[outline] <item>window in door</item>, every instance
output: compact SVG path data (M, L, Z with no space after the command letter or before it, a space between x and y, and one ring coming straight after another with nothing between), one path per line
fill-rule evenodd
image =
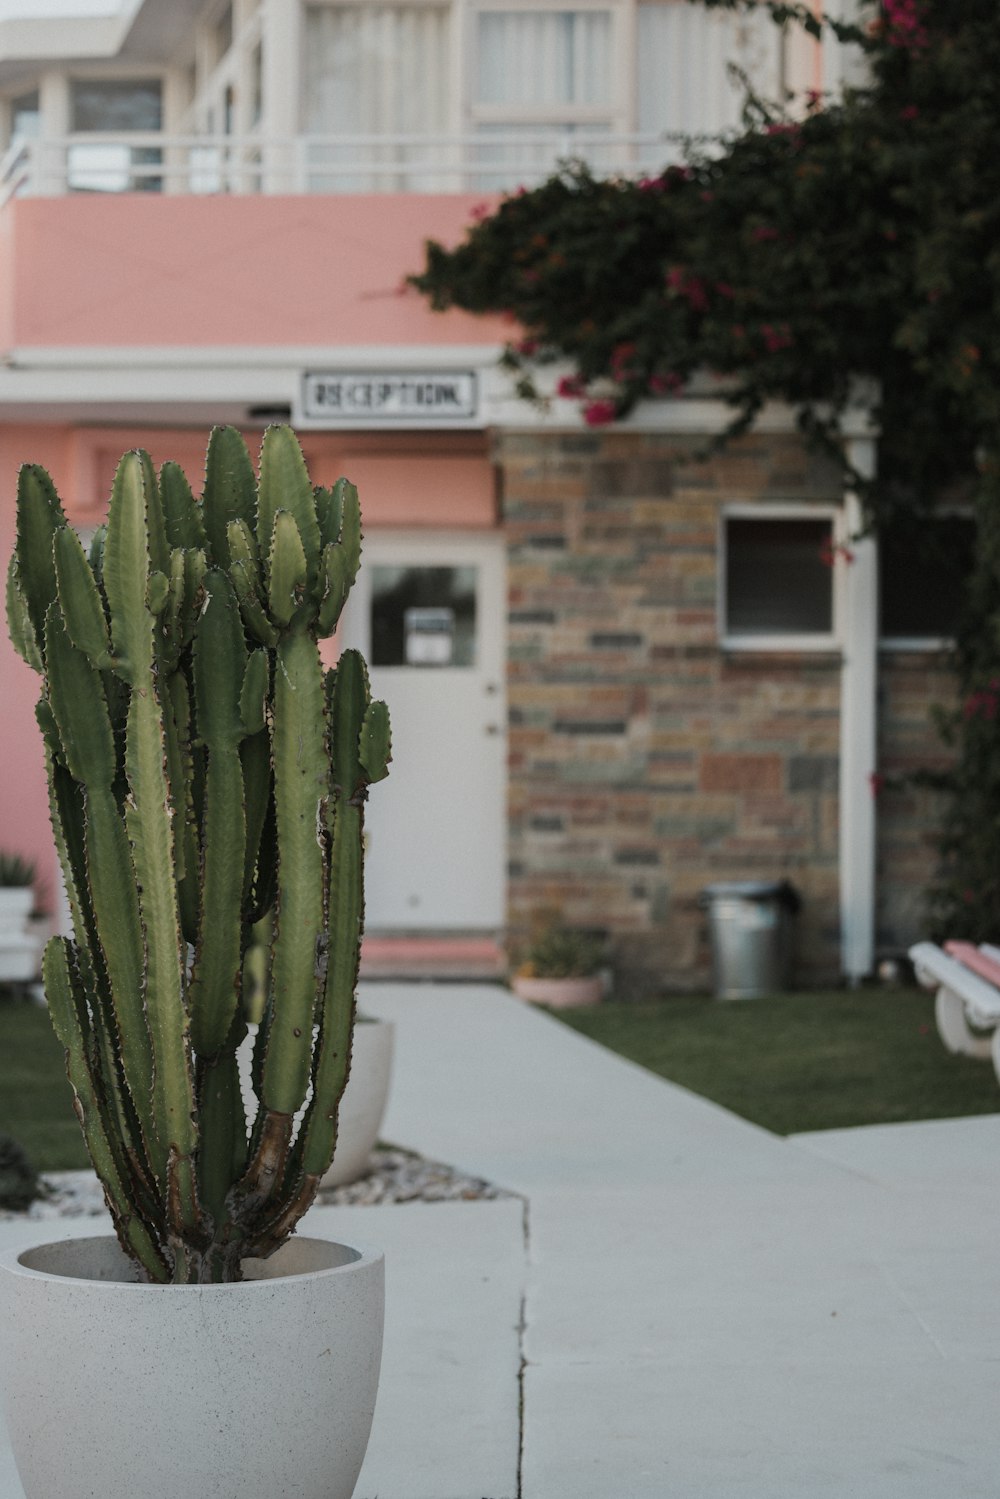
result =
M477 570L475 566L390 566L375 564L371 574L371 666L376 667L413 667L417 668L466 667L476 665L476 618Z

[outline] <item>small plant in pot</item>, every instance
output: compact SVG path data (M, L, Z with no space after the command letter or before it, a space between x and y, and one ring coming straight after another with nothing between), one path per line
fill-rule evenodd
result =
M8 622L15 647L44 680L37 711L47 762L52 818L75 934L50 940L42 965L50 1014L65 1049L76 1109L118 1236L46 1245L4 1261L2 1295L10 1434L27 1499L204 1493L255 1499L293 1492L307 1499L349 1499L361 1465L372 1417L381 1346L382 1260L376 1252L289 1236L313 1199L336 1146L337 1108L349 1071L363 909L363 815L368 786L388 773L389 729L385 704L371 701L364 661L351 650L325 673L316 642L334 631L360 560L358 493L346 481L314 490L293 432L274 426L263 437L258 478L243 440L232 428L211 433L203 494L196 501L180 467L126 453L115 475L107 523L86 555L44 470L28 465L19 474L17 543L8 578ZM236 1053L247 1031L240 988L252 927L273 912L269 979L252 1059L256 1115L247 1114L240 1088Z
M517 996L527 1001L557 1007L568 1007L597 1004L603 996L606 987L603 971L606 960L604 942L591 932L569 926L557 911L543 911L535 918L530 939L512 976L512 988Z

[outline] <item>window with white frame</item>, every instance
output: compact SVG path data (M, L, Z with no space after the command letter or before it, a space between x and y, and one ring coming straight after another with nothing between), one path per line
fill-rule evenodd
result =
M125 192L162 190L162 178L156 169L162 163L162 150L154 144L132 144L96 139L87 142L86 136L158 133L162 128L162 83L160 78L108 78L87 77L70 79L70 128L75 138L68 149L67 184L71 191Z
M837 558L841 554L837 512L831 508L762 506L728 506L721 516L719 610L721 639L727 647L763 649L825 648L837 645Z

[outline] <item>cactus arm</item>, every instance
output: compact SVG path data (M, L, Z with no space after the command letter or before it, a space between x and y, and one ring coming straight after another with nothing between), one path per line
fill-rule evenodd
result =
M269 620L257 591L257 586L248 564L241 561L234 561L231 566L230 573L246 628L256 641L270 648L276 646L279 639L279 631Z
M94 576L78 535L67 525L55 534L54 555L59 602L67 633L74 646L85 654L94 666L103 670L111 666L111 642L103 604Z
M189 992L192 1043L198 1057L212 1057L224 1044L237 1009L242 962L243 937L241 917L246 845L246 822L243 773L238 748L244 732L239 700L247 660L242 627L232 587L225 573L214 569L206 575L206 604L193 647L197 727L207 752L202 863L201 919Z
M314 492L297 439L290 428L277 426L266 429L261 447L256 536L261 556L268 561L272 558L272 542L277 514L282 510L290 512L298 529L306 562L308 587L311 591L315 587L319 571L321 547Z
M251 458L241 435L233 427L216 427L211 433L208 449L204 492L202 502L202 514L212 565L225 569L230 565L228 527L231 521L242 521L249 527L253 527L255 515L255 479Z
M226 1219L226 1198L232 1186L245 1169L247 1152L247 1128L235 1050L228 1049L209 1061L200 1063L198 1077L198 1107L202 1133L202 1146L199 1152L199 1190L204 1207L215 1223L217 1232Z
M288 626L301 603L307 580L307 560L295 519L289 511L279 510L274 519L268 569L268 601L270 617L280 626Z
M124 1075L150 1151L156 1151L150 1108L151 1051L142 1001L143 941L128 842L112 789L116 768L114 744L99 673L68 639L57 606L52 606L46 632L46 654L49 682L49 704L68 773L84 787L86 879L77 893L82 902L89 898L94 926L104 958L112 995Z
M361 735L370 707L368 680L363 660L356 651L344 651L330 681L330 752L334 808L327 907L328 957L318 1049L313 1078L314 1090L302 1131L301 1169L306 1176L321 1175L329 1164L336 1143L337 1109L348 1078L363 917L363 812L368 783L360 752Z
M348 561L349 585L353 584L360 566L362 535L360 503L357 488L346 479L340 478L334 488L334 493L339 497L341 510L341 522L339 540Z
M330 635L335 630L349 591L348 564L343 548L337 543L330 543L324 548L323 555L322 591L317 618L317 632L322 637Z
M341 480L332 489L321 486L314 486L314 496L321 543L324 548L339 539L342 520L342 486L345 481Z
M244 803L246 811L246 833L243 887L244 908L251 924L260 919L272 902L271 881L260 877L266 873L263 866L267 858L264 841L265 828L271 800L271 774L270 741L268 733L266 729L243 740L240 751L244 788ZM258 896L263 896L263 909L259 909L261 902Z
M55 488L45 470L35 465L24 465L19 472L17 490L17 538L16 543L17 573L37 642L44 638L45 615L57 592L53 546L55 533L66 524Z
M16 553L10 559L7 573L6 592L6 608L9 634L15 650L28 665L40 675L45 671L41 647L19 579Z
M324 839L327 771L323 675L316 644L307 634L295 634L283 640L277 650L274 696L273 752L277 834L279 854L277 927L272 960L272 985L280 1007L270 1034L263 1079L263 1100L267 1110L294 1115L304 1100L309 1082L313 1013L316 993L318 944L323 928Z
M380 699L369 703L364 715L359 738L359 760L369 783L377 783L386 777L391 759L391 729L387 705Z
M165 746L161 714L151 674L147 688L132 694L126 734L126 772L131 793L126 810L126 825L133 854L145 948L147 1011L153 1063L153 1112L160 1151L167 1153L165 1178L172 1232L178 1239L201 1227L193 1163L197 1140L193 1087L188 1050L188 1020L183 997L183 974L179 939L180 921L175 883L169 790L164 770Z
M187 550L206 547L206 538L201 512L198 507L183 469L175 462L167 462L161 467L159 482L167 541L171 548Z
M142 457L137 453L128 453L121 459L113 483L104 553L103 580L112 618L112 636L116 670L130 685L144 687L152 670L153 652L152 620L147 607L147 591L150 562Z
M68 941L54 936L46 946L43 962L43 975L50 1014L56 1033L66 1052L67 1073L74 1092L74 1107L81 1125L90 1155L102 1184L120 1242L127 1253L138 1259L152 1281L164 1282L170 1280L170 1268L162 1251L137 1213L120 1172L88 1063L81 1019L82 1004L71 972Z
M183 672L177 670L167 677L163 705L167 773L173 822L174 870L183 939L191 945L197 940L199 900L199 845L191 792L192 753L190 744L191 724L187 681Z

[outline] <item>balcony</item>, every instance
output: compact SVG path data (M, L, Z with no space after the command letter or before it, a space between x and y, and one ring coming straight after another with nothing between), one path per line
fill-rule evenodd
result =
M0 204L14 197L57 197L72 193L147 193L181 195L251 194L496 193L541 183L563 160L584 160L597 174L650 175L683 158L686 147L712 148L722 137L621 134L567 127L503 127L468 135L314 135L283 139L227 136L166 136L158 132L118 134L83 133L62 137L16 140L0 163Z

